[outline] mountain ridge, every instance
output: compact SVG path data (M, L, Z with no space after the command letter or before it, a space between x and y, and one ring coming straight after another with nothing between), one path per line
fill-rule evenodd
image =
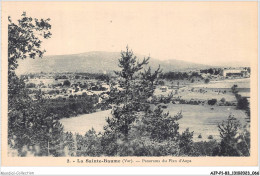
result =
M77 54L61 55L49 55L42 58L30 59L21 60L17 63L19 64L17 71L17 74L35 73L46 72L82 72L97 73L101 73L105 72L108 73L119 70L118 64L118 60L120 57L120 52L95 51L87 52ZM149 61L149 65L152 69L156 69L160 65L164 72L173 71L183 71L208 68L213 67L208 65L200 64L179 60L174 59L170 60L159 60L151 57ZM143 58L148 56L143 55L134 53L138 60L142 60Z

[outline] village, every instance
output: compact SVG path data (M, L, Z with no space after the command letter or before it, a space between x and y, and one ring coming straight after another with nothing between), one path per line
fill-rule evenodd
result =
M64 99L75 98L78 96L91 96L95 95L98 96L98 103L102 103L109 99L109 95L111 87L116 90L121 91L120 81L117 77L109 75L104 74L100 74L97 76L91 78L80 73L61 73L57 74L49 73L40 73L38 74L23 75L26 81L26 86L30 91L30 96L32 100L36 100L36 92L41 90L43 99ZM208 90L210 88L206 86L210 82L225 80L229 80L243 78L250 78L250 72L249 68L222 68L212 69L205 70L196 70L188 73L184 72L187 76L185 77L169 79L167 78L160 78L156 84L155 94L158 97L165 97L171 93L174 95L175 103L180 103L181 99L193 101L198 100L198 101L202 100L200 95L198 96L190 94L188 96L186 91L193 92L199 92L204 94L206 93L203 88L207 87ZM216 92L219 94L224 94L230 90L231 86L229 87L223 87L211 88L211 91ZM210 96L214 98L216 96L212 95Z

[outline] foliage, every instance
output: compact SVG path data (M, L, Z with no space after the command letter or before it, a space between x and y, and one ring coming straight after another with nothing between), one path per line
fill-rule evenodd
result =
M212 100L208 100L208 104L211 105L215 105L217 101L217 99L210 99Z
M219 155L224 156L239 156L240 154L238 149L237 148L238 141L237 136L240 125L239 121L237 119L230 115L227 120L228 121L223 121L222 123L218 125L219 130L221 139Z
M231 88L232 93L235 95L237 102L237 109L239 109L244 110L248 117L249 117L249 122L250 120L250 106L248 101L246 97L242 97L239 93L238 95L238 89L237 91L238 86L237 85L233 85Z
M42 100L32 103L29 101L24 102L20 101L16 108L9 112L8 117L8 131L9 143L11 147L18 150L18 154L21 156L25 155L26 152L23 151L24 147L32 148L38 146L39 150L35 155L44 156L52 155L53 156L61 156L63 152L63 142L62 140L63 128L60 123L56 120L56 116L54 114L50 113L44 108L40 105Z
M63 83L64 86L68 86L68 88L71 84L69 80L65 80Z
M148 64L150 58L144 58L140 63L131 50L122 51L119 61L119 66L121 70L114 73L120 78L121 89L114 88L109 75L97 74L78 73L75 77L77 79L85 79L94 78L111 83L111 89L109 102L98 103L98 95L89 96L85 94L81 96L74 95L67 99L59 98L53 100L41 98L44 94L40 91L34 92L36 96L36 102L29 97L30 88L37 86L33 84L25 84L24 80L29 78L24 77L18 78L15 73L19 59L42 57L45 51L41 49L42 39L47 39L51 36L49 20L28 18L24 12L17 24L13 23L9 16L8 35L8 143L11 148L18 150L18 156L127 156L217 156L250 156L250 133L246 128L239 133L240 124L234 117L230 116L227 121L222 122L218 127L220 132L221 142L217 143L214 139L207 142L193 143L193 133L187 129L180 134L178 121L182 116L181 112L173 117L163 111L161 104L152 108L149 100L154 101L154 104L163 103L168 104L172 99L173 95L171 94L167 97L162 97L159 101L154 95L155 85L157 85L159 73L161 79L176 80L197 77L202 78L200 74L196 72L189 73L171 72L162 74L160 67L153 72L151 68L144 69ZM59 122L59 118L74 116L85 113L91 113L98 109L106 110L112 107L108 103L114 104L112 111L112 118L107 118L107 124L104 128L105 132L97 134L94 129L90 130L83 136L79 134L63 133L63 127ZM236 86L234 86L231 91L235 93L238 100L237 108L248 111L249 103L237 94ZM68 79L63 82L63 86L70 86L69 78L63 75L57 75L56 79ZM75 85L73 86L86 87L92 86L92 89L99 90L105 90L101 87L92 85ZM217 99L208 100L208 104L212 105L216 104ZM217 70L207 70L211 74L215 74ZM189 104L200 104L201 102L190 101ZM164 80L160 80L159 84L164 84ZM37 77L37 75L30 75L30 78ZM60 92L52 91L54 95Z
M210 68L208 69L200 70L200 73L204 73L207 74L208 73L212 75L219 75L221 72L221 68Z
M246 97L245 97L238 99L237 107L238 109L247 110L249 107L249 103Z
M233 85L231 88L232 93L237 94L238 92L237 88L238 86L237 85Z
M169 116L169 113L164 113L160 106L157 107L151 110L148 98L153 97L156 81L159 74L161 72L159 67L153 74L150 68L141 72L143 67L148 64L148 59L144 59L141 63L137 62L135 57L132 52L127 47L126 52L122 52L121 57L119 60L119 65L122 70L115 73L123 79L121 83L123 91L116 94L117 104L112 111L112 118L107 118L108 125L104 127L105 131L101 140L101 144L106 155L113 156L153 156L178 155L182 154L186 155L190 155L192 150L192 141L193 133L191 133L187 130L181 134L178 133L179 127L177 122L182 116L180 113L173 117Z
M223 103L227 102L226 101L226 100L223 96L223 99L222 97L220 101Z
M154 73L152 75L150 67L146 72L140 74L139 71L143 69L144 66L148 64L149 58L144 58L142 62L138 63L136 56L134 56L133 52L126 47L126 51L121 51L121 57L119 60L119 66L121 69L121 71L114 72L123 80L119 83L122 85L123 91L122 93L116 95L117 100L120 105L114 108L112 112L113 118L107 119L108 125L106 128L107 130L109 129L117 133L124 135L126 141L127 140L129 131L131 128L132 124L136 119L136 112L146 109L147 107L146 99L152 95L154 89L153 84L160 70L159 69ZM136 81L138 77L144 78L140 82Z
M77 134L76 135L76 147L77 151L76 152L76 156L100 156L102 153L101 143L101 139L94 129L90 130L84 136Z
M214 136L210 135L209 134L208 139L213 139L213 137Z
M162 79L173 80L181 80L188 79L189 77L189 75L185 72L169 72L160 74L160 78Z
M210 82L210 81L207 77L204 82L206 83L206 84Z
M40 49L42 43L42 39L47 39L51 37L51 33L49 30L51 29L51 25L49 23L50 19L40 19L40 20L35 18L27 17L26 13L24 12L21 19L19 19L17 24L12 22L10 15L8 18L9 22L8 27L8 68L9 72L13 72L18 66L17 62L19 58L20 59L24 59L28 57L33 58L33 59L37 56L42 57L45 51Z
M146 113L142 119L143 125L142 127L145 132L149 134L149 135L152 140L160 142L168 140L177 141L179 136L179 131L178 133L179 125L176 121L183 117L182 116L181 113L178 114L174 117L169 116L169 113L163 113L163 110L159 107L154 110L155 111L150 111L146 112Z
M26 88L35 88L36 86L36 84L32 83L28 83L30 84L26 84Z
M211 140L207 142L205 141L198 142L194 142L193 147L194 147L193 149L194 151L192 155L195 156L214 156L216 155L215 150L217 150L218 152L219 144L216 140Z
M28 91L25 87L24 80L17 77L14 70L18 67L18 60L28 58L42 57L45 51L40 49L41 47L42 39L50 38L51 34L49 30L51 26L49 23L50 18L46 20L42 19L32 19L31 17L27 17L25 11L17 24L12 22L11 18L9 16L8 35L8 144L13 148L18 150L18 156L26 156L30 152L34 155L46 156L50 155L55 156L60 156L63 152L63 142L61 137L63 133L63 128L60 123L56 120L56 116L45 109L41 105L43 101L40 94L37 95L38 100L34 103L28 95Z
M180 141L179 145L180 151L180 155L192 155L194 151L193 136L193 132L190 132L189 129L186 129L180 136Z

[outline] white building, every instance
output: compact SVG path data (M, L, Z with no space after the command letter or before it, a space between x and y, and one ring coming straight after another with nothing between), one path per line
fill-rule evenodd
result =
M238 68L240 69L224 69L222 72L222 76L226 77L227 76L235 76L233 75L238 76L243 76L244 77L248 75L248 71L244 69L240 68L242 69Z

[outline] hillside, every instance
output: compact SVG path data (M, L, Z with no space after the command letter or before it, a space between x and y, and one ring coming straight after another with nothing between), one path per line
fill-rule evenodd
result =
M105 72L109 73L119 69L118 64L118 60L120 57L120 52L103 52L99 51L97 52L89 52L80 54L66 55L46 56L42 58L30 59L23 60L19 62L19 66L17 70L17 74L31 73L48 72L82 72L97 73L101 73ZM172 60L162 61L151 57L149 64L153 69L157 68L159 64L164 72L171 71L179 71L206 68L210 66L177 60ZM136 54L137 58L140 60L144 58L144 56Z

